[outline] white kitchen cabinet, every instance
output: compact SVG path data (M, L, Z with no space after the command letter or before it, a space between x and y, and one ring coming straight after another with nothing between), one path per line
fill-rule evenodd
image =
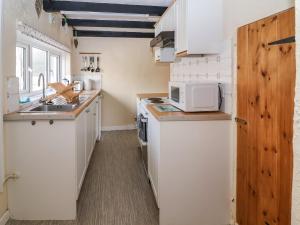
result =
M97 106L97 114L98 116L96 118L96 124L97 122L96 131L96 136L98 141L102 140L101 139L101 133L102 121L101 119L102 115L101 110L102 112L102 96L103 95L99 96L97 102L96 100Z
M97 138L98 112L99 105L97 96L90 105L77 116L76 119L56 120L42 120L30 121L26 120L14 121L5 121L4 125L5 133L5 143L8 150L6 157L7 159L7 173L11 174L15 173L19 174L19 179L8 182L9 195L8 201L11 217L18 220L72 220L76 219L76 203L95 144ZM90 113L85 112L89 109Z
M223 33L222 24L223 2L222 0L212 0L208 1L204 0L177 0L175 6L176 4L176 15L177 19L175 44L175 48L177 56L182 56L202 54L219 54L222 46Z
M175 31L176 27L176 7L174 2L166 11L162 16L159 21L155 26L155 36L156 36L163 31Z
M86 152L86 161L87 165L89 163L92 152L93 142L93 130L92 111L92 104L85 110L86 118Z
M155 26L155 37L157 37L161 32L170 31L175 31L176 29L176 7L175 3L169 7L163 15L160 20ZM156 48L154 53L155 55L155 62L174 62L175 58L175 52L174 48L166 47L168 48Z
M185 224L194 225L200 225L230 224L230 211L232 194L231 191L232 164L231 159L232 154L230 146L231 120L217 121L159 121L150 113L148 120L148 171L151 184L160 210L159 217L159 225L181 225Z
M148 118L148 146L147 144L148 150L148 174L152 187L157 203L158 207L159 205L159 196L158 198L159 193L158 184L159 180L158 179L159 163L160 143L160 123L150 114Z
M174 48L156 48L155 51L155 61L158 62L174 62L175 58L175 52Z
M93 142L92 151L94 148L94 146L97 140L97 135L98 131L97 127L98 125L98 121L97 117L99 116L98 113L99 112L98 109L98 100L97 98L92 106L92 129L93 137L92 144Z
M4 123L5 129L5 144L9 150L7 153L7 174L18 173L20 177L17 180L8 182L8 206L10 210L11 218L19 220L72 220L76 218L76 202L78 194L78 185L80 181L77 181L82 175L84 161L75 157L78 151L84 158L82 149L76 148L77 142L76 120L69 120L55 121L51 126L48 120L36 120L35 124L30 121L8 121ZM80 168L76 167L80 164Z
M95 146L95 142L97 141L98 123L98 119L97 118L99 117L98 110L98 106L99 102L98 98L96 98L85 111L86 117L86 124L85 128L86 132L86 163L89 164L90 159L92 155Z
M81 113L76 120L76 149L77 173L77 199L79 196L80 191L83 183L86 170L87 166L86 153L86 142L87 136L85 130L86 132L86 115L85 113Z

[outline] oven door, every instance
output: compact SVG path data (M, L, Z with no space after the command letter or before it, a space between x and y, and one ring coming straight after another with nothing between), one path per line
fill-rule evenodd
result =
M147 144L147 136L148 118L146 118L143 114L139 114L138 119L138 136L140 143L141 152L141 156L143 164L144 169L147 176L148 176L148 161Z
M140 140L141 140L145 143L147 143L147 127L148 119L142 114L140 114L138 120L138 133Z
M180 87L172 86L170 88L170 96L171 100L177 103L180 103Z

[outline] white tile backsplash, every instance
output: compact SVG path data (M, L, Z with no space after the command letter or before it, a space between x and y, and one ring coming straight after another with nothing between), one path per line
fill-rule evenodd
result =
M19 90L19 79L16 77L7 77L6 81L6 85L7 89L6 88L7 106L7 111L8 113L18 111L20 107L19 101L20 97Z
M10 94L19 94L19 78L15 77L7 77L7 93Z
M7 104L8 108L7 106L8 113L15 112L19 110L20 109L19 98L20 100L20 95L18 94L8 94L7 92Z
M222 84L222 87L224 87L223 94L223 100L222 111L232 114L233 84L233 47L232 40L228 40L224 42L223 52L219 55L214 55L202 57L187 57L179 59L172 63L170 67L171 74L170 79L172 81L194 81L209 80L216 81Z

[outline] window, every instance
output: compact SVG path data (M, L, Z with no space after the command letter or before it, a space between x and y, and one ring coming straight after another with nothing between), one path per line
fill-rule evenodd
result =
M55 47L40 41L24 35L17 33L16 54L16 75L19 79L19 89L21 94L27 96L36 96L40 95L43 87L38 85L38 79L40 74L43 73L45 77L46 85L47 87L49 83L61 82L62 76L66 76L67 69L66 64L66 60L69 53L66 52Z
M50 58L50 71L49 78L48 82L50 83L54 83L59 81L59 64L60 60L58 55L51 55Z
M26 54L27 50L25 47L21 47L17 46L16 49L16 75L19 79L19 90L22 92L26 91L27 87L26 86L26 72L27 74L26 67L27 67L26 62Z
M34 47L32 49L32 68L31 87L31 91L37 91L42 90L43 87L38 85L38 79L40 74L43 73L46 77L47 73L47 52Z

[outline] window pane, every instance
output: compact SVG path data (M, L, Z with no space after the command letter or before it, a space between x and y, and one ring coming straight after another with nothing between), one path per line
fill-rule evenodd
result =
M32 48L32 87L32 91L35 91L42 90L42 83L40 87L38 85L38 78L41 72L42 73L45 75L46 78L47 72L47 52L36 48Z
M19 90L22 91L26 90L26 57L26 49L21 47L16 47L16 75L19 79Z
M55 56L54 55L50 56L50 68L49 83L53 83L58 82L58 78L59 66L59 56Z

